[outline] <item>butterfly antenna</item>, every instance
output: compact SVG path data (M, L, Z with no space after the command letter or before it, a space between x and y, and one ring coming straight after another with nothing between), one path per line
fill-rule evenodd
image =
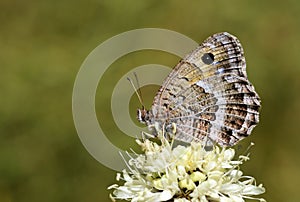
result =
M143 101L142 91L141 90L139 80L137 75L135 71L134 74L136 80L138 93L140 96L140 100L142 105L144 106Z
M137 89L133 82L131 78L127 77L127 79L130 83L135 91L136 94L138 98L140 103L141 103L142 107L144 108L143 100L141 96L141 93L140 88ZM137 77L135 73L136 79ZM137 84L139 85L138 81Z

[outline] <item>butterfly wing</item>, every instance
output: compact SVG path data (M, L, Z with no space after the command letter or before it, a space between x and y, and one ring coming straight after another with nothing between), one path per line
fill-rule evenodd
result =
M247 78L246 69L246 65L243 50L241 45L237 38L228 33L225 32L214 35L205 40L199 47L184 58L180 62L172 71L163 83L154 100L150 113L151 114L149 124L156 124L159 128L167 130L171 128L175 131L175 139L181 140L185 142L191 142L192 140L201 141L206 140L211 143L216 142L222 146L232 146L238 141L249 135L259 120L259 116L260 100L252 85Z

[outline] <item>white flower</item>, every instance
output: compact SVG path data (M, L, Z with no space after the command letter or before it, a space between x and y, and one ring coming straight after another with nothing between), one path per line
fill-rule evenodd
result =
M142 148L145 154L136 154L136 158L131 156L128 165L130 172L123 170L122 175L117 174L117 181L124 180L124 185L112 185L107 189L114 189L113 194L110 196L113 201L119 199L130 200L134 202L145 201L149 202L166 201L171 200L177 202L195 201L206 202L210 201L231 202L242 202L246 199L254 199L260 201L266 201L261 198L254 198L253 195L264 194L265 190L262 185L256 185L255 178L248 176L244 176L239 166L250 157L246 156L239 156L238 160L233 160L235 154L235 150L231 148L221 148L215 145L210 151L206 151L200 143L193 142L187 146L178 145L175 149L166 139L161 139L161 144L155 143L147 139L142 142L138 139L137 142Z

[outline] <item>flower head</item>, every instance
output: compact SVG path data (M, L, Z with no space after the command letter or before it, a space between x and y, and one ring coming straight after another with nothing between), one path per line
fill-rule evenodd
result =
M222 148L215 146L209 151L205 150L201 143L193 142L187 146L179 145L175 147L165 139L163 137L160 144L153 142L148 139L143 141L137 140L137 142L142 148L145 154L135 154L135 157L130 156L128 163L129 172L125 170L117 175L117 181L124 180L124 185L113 185L108 188L114 190L111 196L112 200L121 199L135 201L147 201L152 202L173 200L178 202L191 201L208 201L220 201L225 202L236 201L241 202L245 199L255 199L259 201L266 201L261 198L254 198L253 195L264 194L265 190L262 185L256 185L255 179L250 176L244 176L239 166L250 157L246 156L239 156L237 160L233 160L235 154L235 150L231 148Z

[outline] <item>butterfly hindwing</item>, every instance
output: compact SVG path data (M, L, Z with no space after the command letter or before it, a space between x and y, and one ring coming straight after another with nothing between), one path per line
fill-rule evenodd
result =
M251 131L258 122L259 118L260 99L254 89L253 85L248 80L246 72L246 64L242 47L237 38L227 33L223 32L214 35L205 40L199 47L180 61L165 80L154 99L151 109L148 112L147 120L145 121L148 126L156 125L156 129L168 131L168 129L176 127L174 135L176 139L186 142L197 141L206 141L206 144L211 144L215 142L222 146L231 146L240 140L250 135Z

